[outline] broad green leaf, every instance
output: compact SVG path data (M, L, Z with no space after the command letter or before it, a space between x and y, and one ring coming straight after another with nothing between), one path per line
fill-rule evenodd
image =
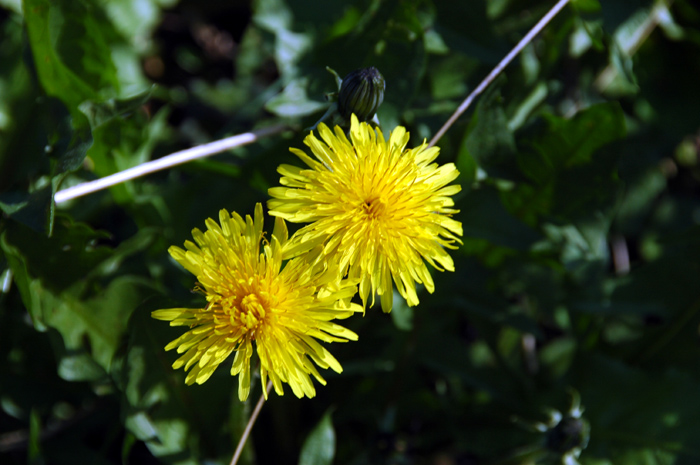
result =
M626 134L624 116L620 107L617 103L603 103L591 107L580 112L570 119L566 119L550 115L546 116L548 128L541 138L533 140L531 144L534 152L525 152L518 155L518 163L526 174L534 181L540 184L550 182L558 172L562 170L589 163L595 151L607 144L623 137Z
M514 189L503 192L502 198L509 211L517 211L526 223L535 224L539 215L552 215L567 220L585 221L587 230L592 231L590 225L596 223L597 233L605 235L614 211L614 200L619 194L620 187L617 174L617 165L620 155L619 151L607 145L625 136L624 114L616 103L595 105L568 119L547 115L548 127L540 135L529 142L530 150L520 152L516 158L522 171L533 184L519 183Z
M126 242L125 250L115 252L103 247L95 248L91 241L101 236L83 225L74 225L66 229L62 226L54 237L48 238L15 224L10 226L0 237L0 246L12 270L24 303L36 328L43 331L51 327L61 334L65 351L58 351L57 356L61 361L58 371L69 379L95 379L101 373L93 363L102 368L101 374L110 367L113 357L121 343L129 316L142 299L153 292L150 282L142 277L121 276L111 281L103 288L94 281L99 276L100 266L110 255L113 263L118 263L119 258L141 249L151 241L142 242L137 248ZM106 266L113 271L114 267Z
M109 46L110 34L114 31L103 21L99 20L104 17L98 7L83 0L24 0L23 9L33 56L39 80L47 94L63 100L74 118L79 114L77 108L82 101L98 99L101 90L107 87L114 89L118 92L119 86Z
M548 95L548 87L543 83L537 84L528 96L516 107L513 115L508 122L508 128L511 132L515 131L525 124L537 107L541 105Z
M324 415L305 440L303 447L300 454L299 465L328 465L332 464L335 453L335 449L336 437L331 418L332 411L328 410Z

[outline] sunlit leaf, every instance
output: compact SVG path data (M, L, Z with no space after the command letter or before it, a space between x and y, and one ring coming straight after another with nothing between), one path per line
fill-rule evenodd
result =
M335 453L335 447L336 437L331 418L331 411L327 411L322 418L306 439L300 455L299 465L330 465L333 461Z

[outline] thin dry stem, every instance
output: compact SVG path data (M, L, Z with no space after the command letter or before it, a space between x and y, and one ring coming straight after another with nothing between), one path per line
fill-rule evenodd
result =
M518 43L496 66L478 86L471 92L454 113L433 137L429 143L429 147L434 146L437 142L471 104L475 99L479 95L487 88L504 69L523 49L526 45L530 43L539 32L562 10L569 0L559 0Z
M252 143L262 138L275 135L290 128L284 125L278 125L233 136L177 152L158 159L143 163L139 165L96 180L79 184L59 191L55 194L54 199L57 204L107 188L148 174L175 166L193 160L203 158L228 150Z
M240 457L255 422L260 412L265 401L265 395L261 395L256 405L256 406L249 419L245 429L239 441L231 461L229 465L236 465ZM272 381L268 381L266 389L268 395L270 393L272 386Z

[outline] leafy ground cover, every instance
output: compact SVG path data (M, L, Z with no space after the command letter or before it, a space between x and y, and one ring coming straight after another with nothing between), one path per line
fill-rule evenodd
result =
M342 75L372 65L384 75L387 93L377 115L385 134L400 124L408 129L414 146L433 136L462 100L554 3L550 1L360 0L356 1L240 0L0 0L0 462L11 464L228 464L262 388L256 379L248 402L238 401L236 381L223 366L204 385L186 386L184 372L170 368L177 355L163 348L181 332L149 316L154 309L203 306L192 277L168 257L168 246L181 244L223 208L249 215L279 182L278 165L297 162L288 147L297 147L328 106L323 95L337 89L327 65ZM327 382L312 399L270 395L239 464L518 464L547 463L684 465L700 462L700 336L700 91L700 14L691 0L577 0L564 9L439 142L439 164L456 163L462 191L454 197L464 232L462 247L454 251L455 273L432 271L436 292L419 291L420 305L410 309L397 293L390 315L377 306L344 322L360 339L332 348L344 372L323 371ZM290 130L210 158L185 164L57 205L52 200L57 190L100 178L198 144L281 123Z

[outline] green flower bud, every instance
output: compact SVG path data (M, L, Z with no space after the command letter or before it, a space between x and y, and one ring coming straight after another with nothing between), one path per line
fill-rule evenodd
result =
M345 119L349 121L351 114L355 114L359 121L367 121L373 118L377 110L383 101L385 86L385 81L383 77L376 68L370 67L357 70L350 73L343 79L338 98L338 112Z

